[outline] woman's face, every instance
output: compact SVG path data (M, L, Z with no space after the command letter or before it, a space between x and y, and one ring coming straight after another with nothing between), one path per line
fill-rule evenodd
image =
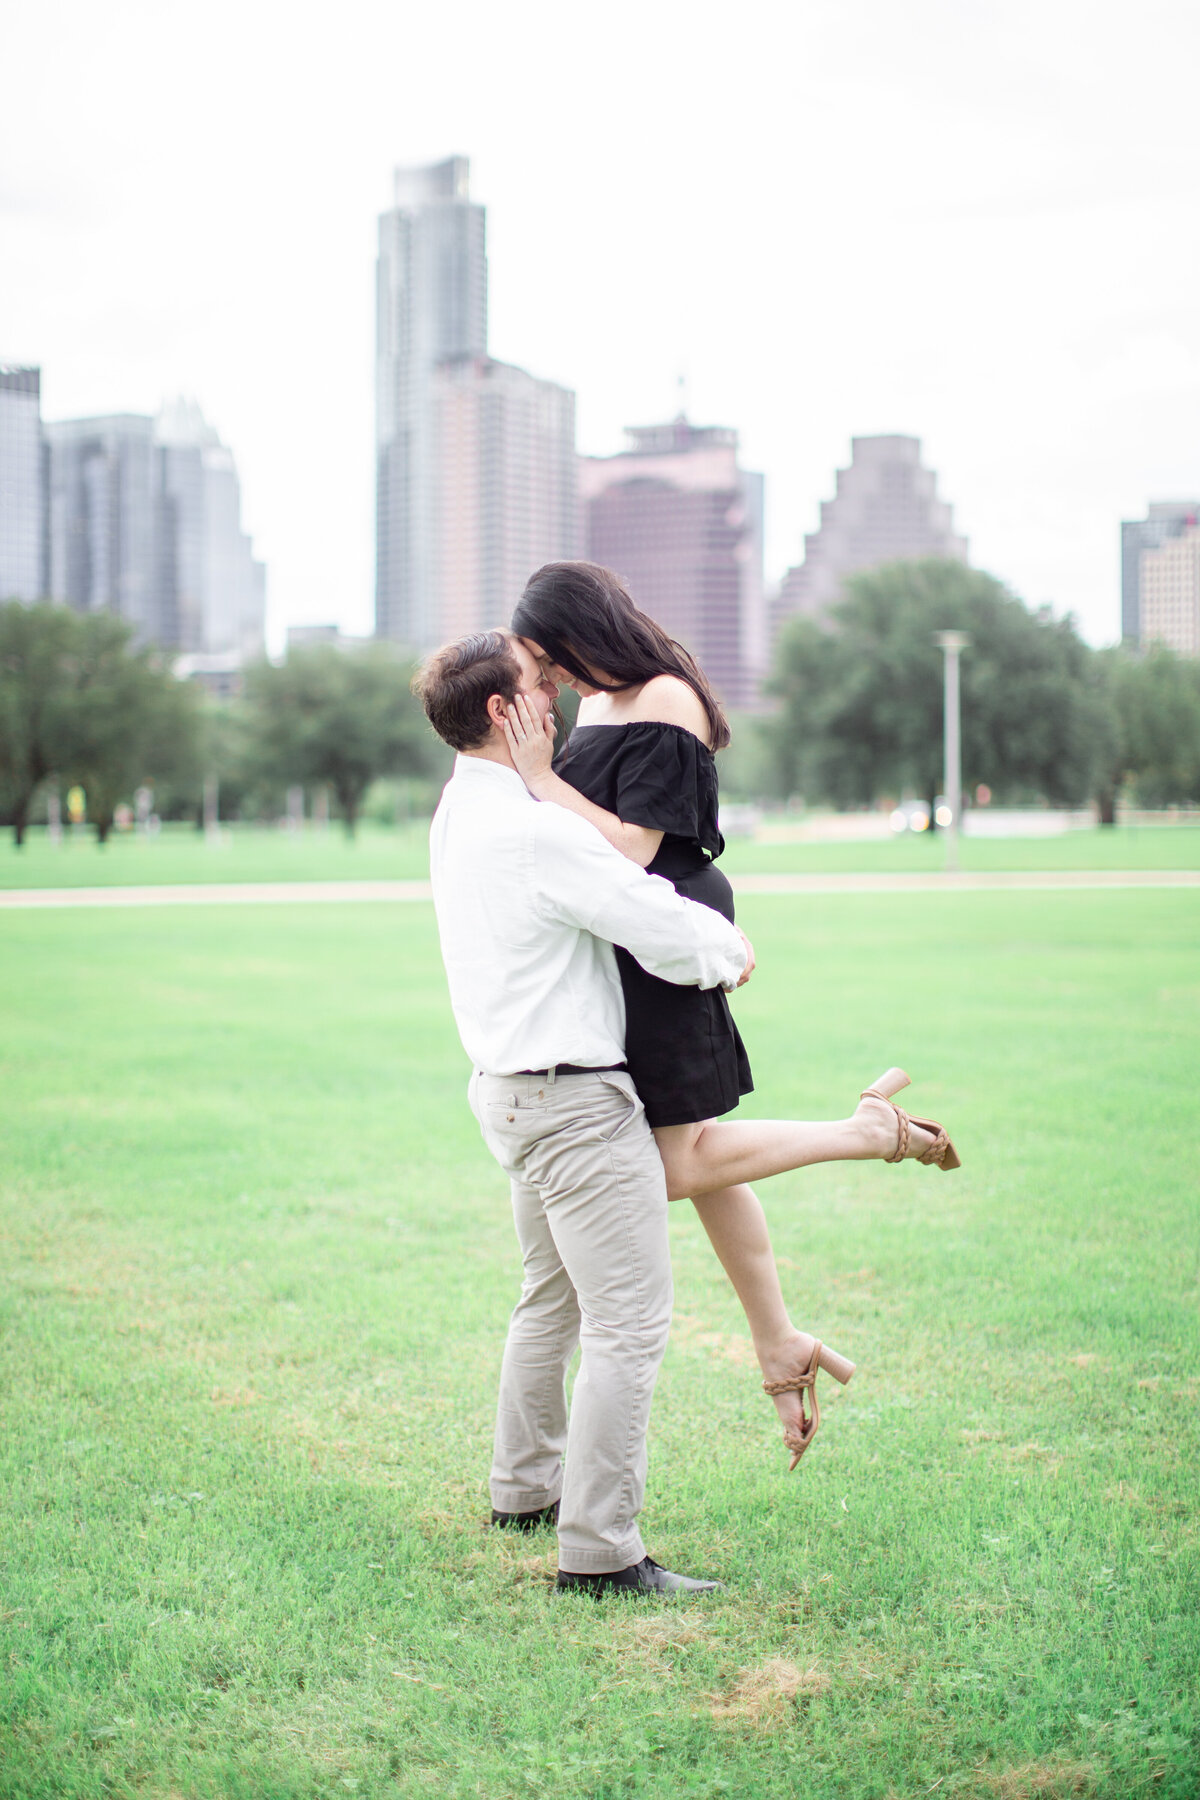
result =
M556 662L543 647L534 640L526 638L521 640L538 662L546 677L555 684L568 686L582 698L588 698L602 691L602 687L592 684L573 675ZM596 682L610 687L614 685L611 677L601 670L589 670ZM587 668L587 664L580 661L579 666Z

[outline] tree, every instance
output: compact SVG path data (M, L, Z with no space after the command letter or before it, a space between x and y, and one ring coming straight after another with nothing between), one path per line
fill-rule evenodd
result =
M424 715L408 686L413 667L401 660L388 644L375 644L354 653L320 645L292 651L282 667L263 663L248 671L245 694L248 717L248 762L280 784L328 783L333 790L349 835L353 835L364 794L373 780L388 774L424 774L432 768L433 750Z
M116 806L140 787L161 779L194 782L198 779L199 697L193 686L176 680L150 649L132 649L130 628L108 613L77 616L75 645L71 659L75 683L73 740L66 771L86 789L89 818L102 844L112 828Z
M108 613L79 615L59 605L11 603L0 608L0 778L18 846L24 841L30 809L39 785L51 778L77 782L85 789L91 819L102 843L111 828L116 804L155 776L188 772L195 741L195 694L157 663L152 651L132 649L130 628Z
M23 845L30 809L38 788L46 779L67 769L75 741L72 690L71 654L78 637L76 616L63 608L47 604L31 605L13 601L0 605L0 787L17 846Z
M933 635L944 628L966 630L973 640L962 660L962 759L965 786L985 783L999 794L1015 798L1038 794L1060 803L1075 804L1087 798L1104 734L1103 703L1088 675L1092 653L1068 621L1031 613L994 578L953 561L932 559L889 564L851 577L825 631L805 619L794 622L783 632L769 689L784 702L772 729L779 767L841 805L862 803L909 788L931 802L941 787L943 770L943 661Z
M1141 654L1121 647L1101 652L1097 658L1098 685L1108 718L1108 733L1097 785L1102 823L1114 824L1116 798L1122 787L1130 787L1142 805L1157 806L1200 800L1200 661L1180 657L1160 646Z

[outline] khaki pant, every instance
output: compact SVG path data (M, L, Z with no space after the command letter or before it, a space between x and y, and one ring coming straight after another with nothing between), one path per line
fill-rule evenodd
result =
M667 1198L662 1163L631 1079L622 1072L562 1076L551 1084L542 1077L473 1075L469 1095L487 1145L511 1179L513 1212L525 1268L521 1296L511 1318L501 1374L491 1489L493 1505L501 1511L533 1511L559 1500L559 1567L582 1573L628 1568L647 1554L637 1526L646 1480L646 1433L654 1384L666 1345L673 1297L667 1231ZM582 1354L568 1424L565 1373L578 1342Z

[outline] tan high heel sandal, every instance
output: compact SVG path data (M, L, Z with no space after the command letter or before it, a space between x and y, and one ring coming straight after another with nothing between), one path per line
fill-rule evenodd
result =
M891 1095L910 1085L910 1078L904 1070L893 1066L872 1086L862 1091L860 1098L876 1098L891 1104L898 1121L898 1139L895 1153L884 1160L896 1164L907 1157L911 1125L929 1132L935 1141L915 1160L947 1171L960 1167L961 1161L944 1127L935 1121L908 1114L891 1100Z
M794 1470L815 1436L820 1424L820 1410L815 1385L817 1371L822 1368L845 1386L855 1372L856 1364L815 1340L806 1371L796 1376L762 1383L764 1391L771 1396L793 1391L800 1393L802 1421L800 1430L784 1429L784 1446L793 1452L789 1473ZM804 1395L808 1395L808 1409L805 1405Z

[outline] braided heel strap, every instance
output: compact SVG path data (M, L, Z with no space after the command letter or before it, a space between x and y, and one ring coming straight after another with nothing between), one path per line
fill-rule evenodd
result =
M934 1142L918 1159L921 1163L931 1166L942 1167L950 1142L947 1132L942 1127L938 1132Z
M906 1112L887 1097L873 1087L862 1091L860 1098L876 1098L891 1106L898 1123L898 1139L895 1153L883 1159L889 1163L900 1163L907 1157L910 1138L910 1117ZM927 1153L919 1159L924 1162L937 1160Z
M801 1395L801 1424L799 1430L789 1427L784 1430L785 1447L793 1452L789 1472L794 1470L819 1428L820 1412L815 1385L822 1345L818 1340L814 1345L807 1370L798 1375L774 1381L763 1381L762 1386L765 1393L771 1396L794 1391ZM806 1407L804 1395L809 1403Z

